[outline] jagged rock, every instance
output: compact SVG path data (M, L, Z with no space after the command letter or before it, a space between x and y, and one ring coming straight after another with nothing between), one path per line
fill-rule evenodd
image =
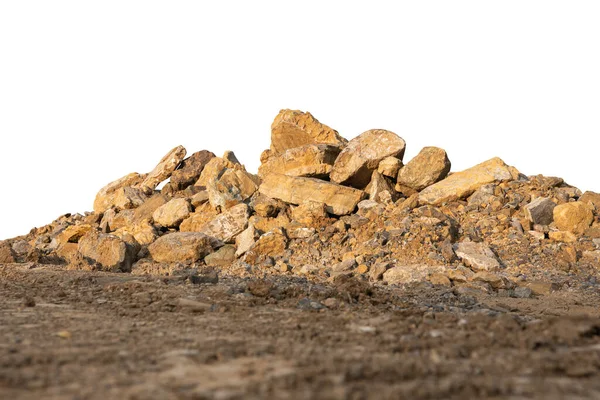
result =
M271 126L271 144L270 151L271 155L281 154L288 149L294 148L310 144L330 144L341 148L347 142L335 130L321 123L310 114L295 110L284 109L276 116Z
M365 192L369 197L369 199L381 203L386 203L393 202L395 192L392 186L388 181L382 174L377 171L373 171L369 185L365 188Z
M67 228L57 235L56 239L59 246L63 245L67 243L78 243L82 237L93 229L92 225L86 224L81 224L79 225L72 225Z
M381 174L385 176L393 179L397 179L398 174L399 170L404 166L401 160L395 157L387 157L379 162L377 171Z
M162 236L149 246L148 250L153 260L159 262L173 262L192 263L200 260L223 245L218 239L199 232L176 232Z
M217 181L217 189L222 192L226 192L231 193L236 192L240 197L244 201L251 197L257 190L260 183L260 180L255 176L243 170L227 169Z
M235 257L239 257L247 252L252 246L255 242L258 237L258 235L253 225L249 225L245 230L236 237L235 242L237 249L235 253Z
M388 269L382 274L383 281L389 284L403 284L426 281L428 276L435 273L441 273L445 271L447 267L441 266L415 265L403 265L401 266L395 266Z
M131 224L135 225L151 221L153 217L154 212L160 207L164 205L168 202L168 198L162 194L157 193L144 202L143 204L133 210L133 216L131 220Z
M245 260L248 264L256 265L264 261L268 257L281 255L287 247L287 238L280 232L271 231L264 234L256 241L246 253Z
M214 157L206 164L200 176L195 184L197 186L207 187L211 181L215 181L219 178L226 169L235 167L230 161L229 161L219 157Z
M500 269L500 264L496 256L490 248L483 243L467 242L462 242L455 245L454 248L456 255L468 266L475 271L490 271Z
M435 147L424 147L421 151L402 168L399 171L397 179L398 184L404 186L412 188L416 191L420 191L429 186L445 178L449 173L451 166L450 160L448 158L445 150Z
M272 218L277 216L281 210L285 207L285 203L278 200L272 199L259 193L254 197L250 203L251 208L254 209L255 213L259 216L267 218Z
M196 182L199 178L205 166L212 158L216 157L211 151L203 150L193 154L189 157L181 162L180 168L176 170L172 173L170 181L176 190L182 190Z
M325 204L320 202L307 201L292 209L292 219L297 222L304 226L316 228L321 226L328 217Z
M242 165L236 156L233 151L232 151L226 150L228 151L225 151L222 157L225 161L229 163L235 167L236 166L243 167ZM245 170L245 167L241 169Z
M213 253L207 255L204 259L205 264L209 266L225 266L229 265L235 261L236 257L236 250L235 246L231 245L225 245Z
M205 203L209 200L209 196L208 191L204 190L202 190L191 197L190 201L193 207L197 208L198 207Z
M379 129L375 129L364 132L350 141L337 158L330 174L331 181L341 184L347 185L362 189L369 183L372 172L377 169L381 160L387 157L395 157L401 160L404 154L405 146L405 141L394 133L386 130Z
M0 241L0 264L5 263L13 263L17 262L16 254L15 253L9 241Z
M191 214L188 218L182 221L179 227L181 232L200 232L204 226L218 215L216 211L209 203L205 203L196 208L195 212Z
M279 228L285 228L292 222L286 213L280 213L277 217L273 218L267 218L261 217L257 215L250 217L249 223L253 225L257 231L263 233Z
M286 150L282 153L271 157L258 168L258 175L261 177L274 173L292 176L324 178L328 177L336 158L340 152L340 148L335 146L322 144L309 144L300 147L292 148Z
M351 213L364 195L363 191L312 178L292 177L279 174L271 174L265 177L259 188L260 193L272 198L276 198L289 203L298 205L306 201L311 201L325 203L327 207L327 212L337 215L345 215Z
M102 270L115 272L119 270L125 272L130 271L137 252L135 248L129 245L119 237L111 234L104 234L94 231L90 231L79 240L78 247L78 251L85 260L99 265Z
M119 211L115 214L111 220L110 225L110 232L114 231L125 226L132 225L134 216L134 210L129 209L127 210L123 210Z
M147 221L143 221L132 225L124 226L116 230L114 234L122 238L126 235L130 235L141 245L147 246L153 242L158 238L158 233L155 227Z
M539 197L527 204L524 208L525 215L528 220L534 224L544 225L548 225L552 223L553 219L553 211L556 205L551 199L543 197Z
M145 179L146 175L141 175L137 173L131 173L123 177L108 184L101 189L100 189L95 198L93 208L96 213L103 213L115 204L115 198L117 190L122 189L125 187L131 187L140 183Z
M155 210L153 214L153 221L161 226L171 228L179 226L181 222L190 216L192 210L191 206L187 200L182 198L175 198Z
M549 231L548 234L549 239L556 241L568 243L572 243L577 241L577 237L574 233L566 231Z
M424 204L439 205L467 197L483 185L494 182L501 182L513 180L514 171L499 158L494 158L463 171L452 174L445 179L426 188L420 192L418 198L420 204Z
M596 211L600 211L600 194L590 191L586 191L579 199L580 202L587 203L593 205L593 206Z
M185 157L186 153L186 149L182 146L177 146L166 154L149 174L145 178L139 185L142 190L147 193L154 191L159 184L169 178Z
M554 222L557 228L561 231L571 232L577 235L583 234L588 227L592 224L594 218L591 204L579 201L559 205L554 208L553 213Z
M249 209L246 204L239 204L227 210L213 219L201 228L200 231L205 234L216 238L226 243L231 243L239 233L245 230L248 225Z

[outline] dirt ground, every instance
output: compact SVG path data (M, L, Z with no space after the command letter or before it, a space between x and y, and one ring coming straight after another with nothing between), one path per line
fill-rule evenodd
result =
M535 298L510 298L420 284L411 287L375 286L355 278L342 278L330 283L315 283L302 278L288 276L248 279L216 276L214 272L166 277L65 270L62 266L0 265L0 399L361 399L600 399L600 297L596 286L561 290Z

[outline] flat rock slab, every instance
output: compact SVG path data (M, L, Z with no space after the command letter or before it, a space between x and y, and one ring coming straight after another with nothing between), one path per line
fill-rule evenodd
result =
M333 183L312 178L294 177L278 174L271 174L265 177L259 189L260 193L272 198L279 199L285 202L297 205L310 201L324 203L328 212L337 215L347 215L354 211L358 203L364 198L364 191L343 186Z
M303 146L289 149L281 154L271 156L268 160L259 167L258 174L261 178L271 173L277 173L292 176L317 177L328 176L336 159L340 152L340 148L336 146L324 144L311 144Z
M441 205L441 204L465 198L472 194L483 185L495 182L509 181L513 179L513 174L510 167L504 163L501 159L496 157L479 164L466 170L452 174L445 179L426 188L420 192L418 198L420 204Z
M469 242L463 242L455 245L454 248L456 255L468 266L473 270L478 271L491 271L500 269L500 264L495 254L488 246L483 243Z

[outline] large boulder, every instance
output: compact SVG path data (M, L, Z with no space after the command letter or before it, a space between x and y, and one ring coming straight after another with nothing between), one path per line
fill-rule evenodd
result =
M182 146L177 146L167 153L156 166L145 178L139 185L140 188L146 192L153 192L159 184L169 178L183 160L186 154L186 149Z
M246 229L248 225L249 211L249 207L245 204L242 203L232 207L217 216L201 228L200 231L205 234L216 238L226 243L232 243L237 235Z
M580 202L588 203L592 205L596 211L600 211L600 193L596 193L591 191L586 191L579 199Z
M0 264L5 263L15 263L16 261L16 255L9 241L0 241Z
M169 263L173 262L192 263L200 260L224 244L217 239L209 236L203 233L195 232L176 232L162 236L149 246L148 250L153 260L159 262L164 262Z
M193 154L189 157L182 161L178 169L173 172L171 176L170 182L175 190L182 190L196 182L200 176L205 166L211 159L215 158L215 154L207 150L203 150Z
M513 168L508 166L499 158L493 158L477 165L466 170L449 175L447 178L426 188L419 193L418 198L420 204L440 205L444 203L466 198L482 186L490 183L508 181L512 180L519 173Z
M271 126L271 141L270 154L275 155L283 153L288 149L294 148L310 144L330 144L339 147L343 146L347 142L337 132L328 126L321 123L310 114L295 110L284 109L276 116Z
M588 227L592 224L594 217L591 204L579 201L566 203L556 206L553 210L553 217L556 227L561 231L571 232L578 235L583 234Z
M118 271L129 272L133 263L137 252L135 247L129 245L123 240L116 235L99 233L96 231L90 231L79 240L77 250L82 257L90 263L99 265L102 270L115 272Z
M192 211L191 206L187 199L181 198L175 198L156 209L153 214L153 219L155 223L163 227L172 228L179 226L184 219L188 218Z
M406 186L416 191L420 191L429 186L445 178L451 169L451 164L444 149L433 147L425 147L398 172L397 182L399 185Z
M334 163L340 152L340 148L336 146L321 144L310 144L285 150L283 153L272 156L258 168L258 176L263 177L271 173L275 173L293 176L323 178L328 177Z
M263 195L297 205L301 204L307 201L311 201L325 204L329 213L337 215L344 215L349 214L355 209L358 202L362 200L364 196L363 191L312 178L294 177L278 174L270 174L264 178L259 190Z
M372 172L378 168L380 161L387 157L395 157L401 160L404 154L405 148L405 141L394 133L386 130L378 129L374 129L365 132L350 141L337 158L330 174L331 181L342 184L362 189L370 182Z

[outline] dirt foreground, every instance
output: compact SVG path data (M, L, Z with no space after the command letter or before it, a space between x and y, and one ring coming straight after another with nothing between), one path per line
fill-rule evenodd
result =
M345 276L330 283L312 283L304 278L281 275L261 279L218 276L213 272L170 277L142 276L101 272L67 271L64 267L8 264L0 267L0 399L242 399L265 398L302 399L465 399L600 399L600 315L598 290L595 286L574 290L559 290L542 297L514 298L476 292L468 293L423 283L407 287L376 285Z

